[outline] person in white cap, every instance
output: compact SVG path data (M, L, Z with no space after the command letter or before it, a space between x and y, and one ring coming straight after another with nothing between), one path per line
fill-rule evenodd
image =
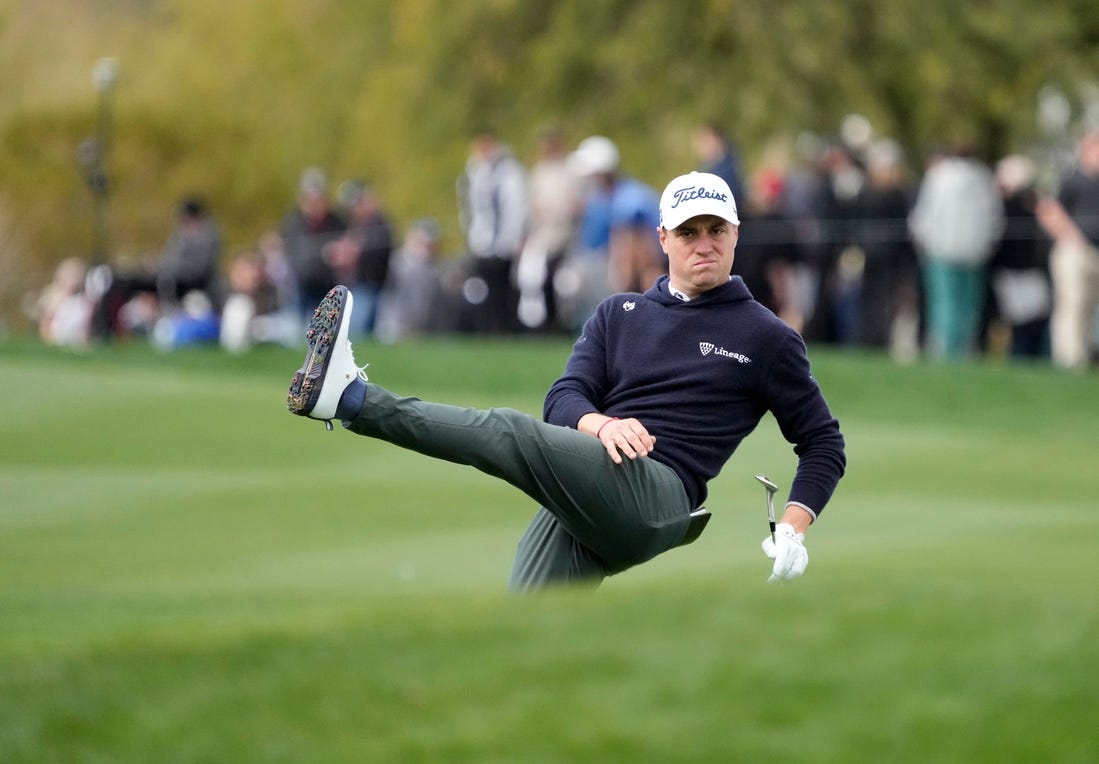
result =
M573 328L579 328L598 302L615 292L644 290L661 274L666 272L666 259L661 251L656 231L658 227L658 194L652 187L622 170L619 150L612 140L604 136L594 135L583 139L568 160L573 172L584 181L586 188L578 222L574 251L569 259L569 270L575 271L577 292L570 310Z
M397 396L367 378L355 362L346 333L353 302L347 290L338 286L320 303L308 334L309 353L291 384L287 405L292 413L322 420L338 419L353 433L379 439L429 456L469 466L513 484L541 506L518 545L510 583L513 590L526 591L560 583L595 583L697 538L711 515L702 507L709 483L769 410L799 459L784 513L773 537L764 539L764 552L774 560L769 581L802 576L808 561L803 534L827 504L846 467L844 439L813 375L801 337L753 298L739 277L731 275L739 223L735 201L726 183L714 174L693 173L675 178L662 193L658 234L670 267L646 292L613 294L596 308L575 344L563 374L552 385L544 401L543 420L509 409L476 410Z

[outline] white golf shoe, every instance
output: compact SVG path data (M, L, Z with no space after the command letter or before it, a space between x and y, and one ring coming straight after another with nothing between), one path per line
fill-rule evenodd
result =
M287 402L290 413L325 421L329 429L344 390L358 377L366 382L365 366L359 367L355 361L349 335L349 329L354 300L347 288L341 285L331 289L318 305L310 322L306 335L308 349L302 367L294 376L290 386Z

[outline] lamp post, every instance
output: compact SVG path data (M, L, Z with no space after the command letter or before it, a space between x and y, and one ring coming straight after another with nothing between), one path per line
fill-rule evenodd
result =
M92 262L96 265L104 263L107 258L107 227L106 223L109 186L107 163L109 153L111 120L110 109L110 96L117 79L117 61L113 58L106 57L96 60L92 70L92 82L98 94L98 110L95 136L80 147L81 159L87 171L86 179L93 195L93 223Z

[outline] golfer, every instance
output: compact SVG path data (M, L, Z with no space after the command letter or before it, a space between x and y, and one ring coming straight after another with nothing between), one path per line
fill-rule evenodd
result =
M443 460L474 467L517 487L541 506L519 542L510 581L512 590L527 591L561 583L595 583L697 538L710 516L703 507L708 484L769 410L798 458L797 471L774 540L764 539L764 552L774 560L770 581L800 577L808 563L803 534L825 507L845 469L844 439L811 372L802 338L753 298L740 278L731 275L739 227L737 208L727 183L713 174L691 173L673 179L662 193L658 234L670 267L645 293L621 293L605 299L582 328L562 376L551 385L544 402L544 421L511 409L476 410L401 397L370 381L356 364L348 337L353 300L346 287L334 287L318 306L307 333L308 352L291 385L287 404L292 413L325 421L340 420L348 430Z

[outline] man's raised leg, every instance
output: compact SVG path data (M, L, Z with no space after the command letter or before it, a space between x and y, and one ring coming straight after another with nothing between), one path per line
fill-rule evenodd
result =
M481 410L423 401L417 398L400 397L371 382L358 416L344 424L351 431L386 441L438 459L468 465L514 485L552 513L568 533L606 562L609 572L615 572L648 559L676 545L684 535L691 510L680 480L671 469L647 457L615 465L598 440L572 429L548 424L527 414L505 408Z
M605 565L607 574L617 572L646 560L678 544L684 538L691 510L681 482L671 469L650 458L642 458L615 465L597 439L568 428L548 424L529 415L505 407L482 410L428 402L415 398L398 396L368 381L355 362L348 333L353 300L346 287L332 288L315 311L307 333L308 348L302 368L293 377L287 403L292 413L329 422L339 418L348 429L439 459L475 467L520 489L551 513L563 529Z

